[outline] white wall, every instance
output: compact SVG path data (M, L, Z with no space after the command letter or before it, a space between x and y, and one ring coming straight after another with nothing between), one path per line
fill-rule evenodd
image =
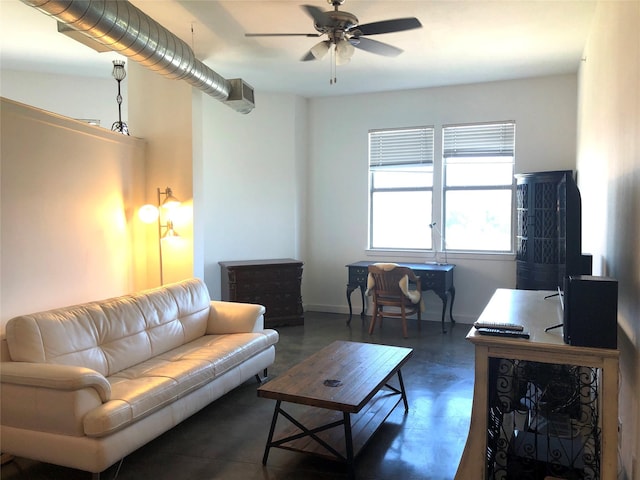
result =
M188 83L164 77L136 63L131 63L129 71L129 90L131 97L129 104L129 127L131 132L144 138L148 143L146 155L146 168L145 203L157 204L157 188L164 192L167 187L171 188L175 197L181 201L181 207L171 213L175 229L180 237L162 240L163 279L165 284L182 280L194 276L193 195L193 167L192 88ZM149 287L160 285L158 231L156 222L148 228L147 256L149 268ZM162 211L161 225L167 225L167 212Z
M103 78L70 76L38 72L15 71L0 69L0 96L75 119L96 119L100 121L100 127L110 130L113 123L118 120L117 89L117 83L111 75L113 65L110 60L105 57L105 73ZM125 78L121 83L121 93L123 97L122 110L123 121L127 124L128 90L129 79Z
M575 74L522 80L343 97L318 98L310 101L310 109L308 233L303 300L307 309L335 312L348 312L345 295L347 276L346 264L360 260L425 261L434 259L428 256L372 256L366 253L368 184L367 167L367 133L369 129L429 125L436 126L436 156L440 156L440 127L444 124L506 120L516 120L516 172L569 169L575 168L576 101L577 82ZM457 265L455 272L456 297L454 316L465 323L476 319L496 287L515 287L515 263L512 256L483 260L476 257L448 255L448 261ZM441 306L439 299L433 295L428 307L431 311L427 318L438 319ZM358 295L353 295L354 310L359 311L361 304ZM430 217L431 212L421 212Z
M256 110L243 116L209 96L194 91L183 82L171 81L131 64L127 81L129 85L132 133L150 138L146 201L153 201L156 187L172 186L177 196L189 202L192 186L194 203L193 224L185 227L193 256L197 251L198 265L176 253L165 256L178 261L168 266L170 281L191 273L204 277L213 298L220 298L219 261L268 258L294 257L304 261L303 301L307 310L348 312L345 294L347 262L370 258L366 253L367 211L366 132L373 128L513 119L517 121L517 172L575 168L576 77L572 75L505 82L344 97L320 98L309 101L295 96L257 92ZM515 286L515 268L512 257L484 259L449 256L448 261L457 264L455 278L457 293L454 315L464 323L474 320L495 288ZM148 245L149 279L157 277L156 248L152 241ZM63 80L60 94L76 106L84 103ZM428 304L430 319L438 318L441 303L433 294ZM434 258L384 256L374 260L423 261ZM354 309L360 309L359 297L353 294ZM28 87L23 95L37 95ZM156 231L148 231L149 238L155 239ZM441 147L437 138L436 151Z
M640 479L640 346L640 150L640 16L640 2L631 2L599 2L589 40L584 52L585 61L581 66L579 80L579 120L578 153L579 184L583 200L583 247L594 254L594 274L614 276L619 282L618 307L618 347L620 351L621 388L619 394L619 414L622 424L620 452L620 480Z
M301 256L302 221L304 215L306 159L306 101L298 97L281 94L263 94L257 93L255 110L244 116L218 101L203 97L202 112L202 178L195 181L202 181L203 209L195 212L195 223L204 225L204 260L205 280L213 298L220 298L220 261L278 258L295 258Z
M144 282L145 264L136 246L142 234L137 226L135 214L144 181L144 141L111 132L7 100L2 98L1 113L1 206L0 329L3 333L6 321L17 315L124 294L139 289Z

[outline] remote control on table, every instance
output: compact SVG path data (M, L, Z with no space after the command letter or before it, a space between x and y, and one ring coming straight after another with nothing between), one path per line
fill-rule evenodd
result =
M530 334L524 331L510 330L494 328L477 328L477 332L482 335L499 336L518 338L523 338L527 339L530 338Z
M521 325L513 323L501 322L488 322L476 321L473 325L477 328L492 328L497 329L508 330L523 331L524 327Z

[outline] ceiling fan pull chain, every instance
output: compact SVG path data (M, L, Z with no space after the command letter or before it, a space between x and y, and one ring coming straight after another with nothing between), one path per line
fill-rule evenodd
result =
M330 70L329 81L330 85L333 84L333 54L332 47L330 44L329 51L329 58L330 56L329 62Z
M332 85L336 83L337 83L337 72L336 61L337 63L336 56L336 45L332 43L331 48L331 53L330 66L331 70L330 79L330 84Z

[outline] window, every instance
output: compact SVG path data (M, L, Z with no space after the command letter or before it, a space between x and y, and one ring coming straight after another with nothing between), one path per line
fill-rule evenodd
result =
M443 243L447 250L511 252L513 239L512 222L513 179L515 140L515 123L505 123L447 126L443 127L443 211L444 220Z
M369 138L369 227L369 247L373 249L417 250L426 250L432 247L430 223L430 213L432 208L434 132L433 127L413 128L369 131Z
M512 251L513 237L512 218L514 185L515 122L501 122L483 124L449 125L442 128L442 158L434 158L434 127L427 127L375 130L369 131L369 248L395 250L432 250L499 253ZM432 229L432 225L444 225Z

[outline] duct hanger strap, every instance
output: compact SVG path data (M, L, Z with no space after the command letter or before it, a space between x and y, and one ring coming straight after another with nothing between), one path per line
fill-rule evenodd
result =
M236 108L233 103L228 102L232 87L231 83L198 60L189 45L136 7L125 0L21 0L22 2L39 10L87 37L94 40L108 49L119 53L157 73L172 79L181 79L242 113L246 113L252 109L254 105L244 105L242 109Z

